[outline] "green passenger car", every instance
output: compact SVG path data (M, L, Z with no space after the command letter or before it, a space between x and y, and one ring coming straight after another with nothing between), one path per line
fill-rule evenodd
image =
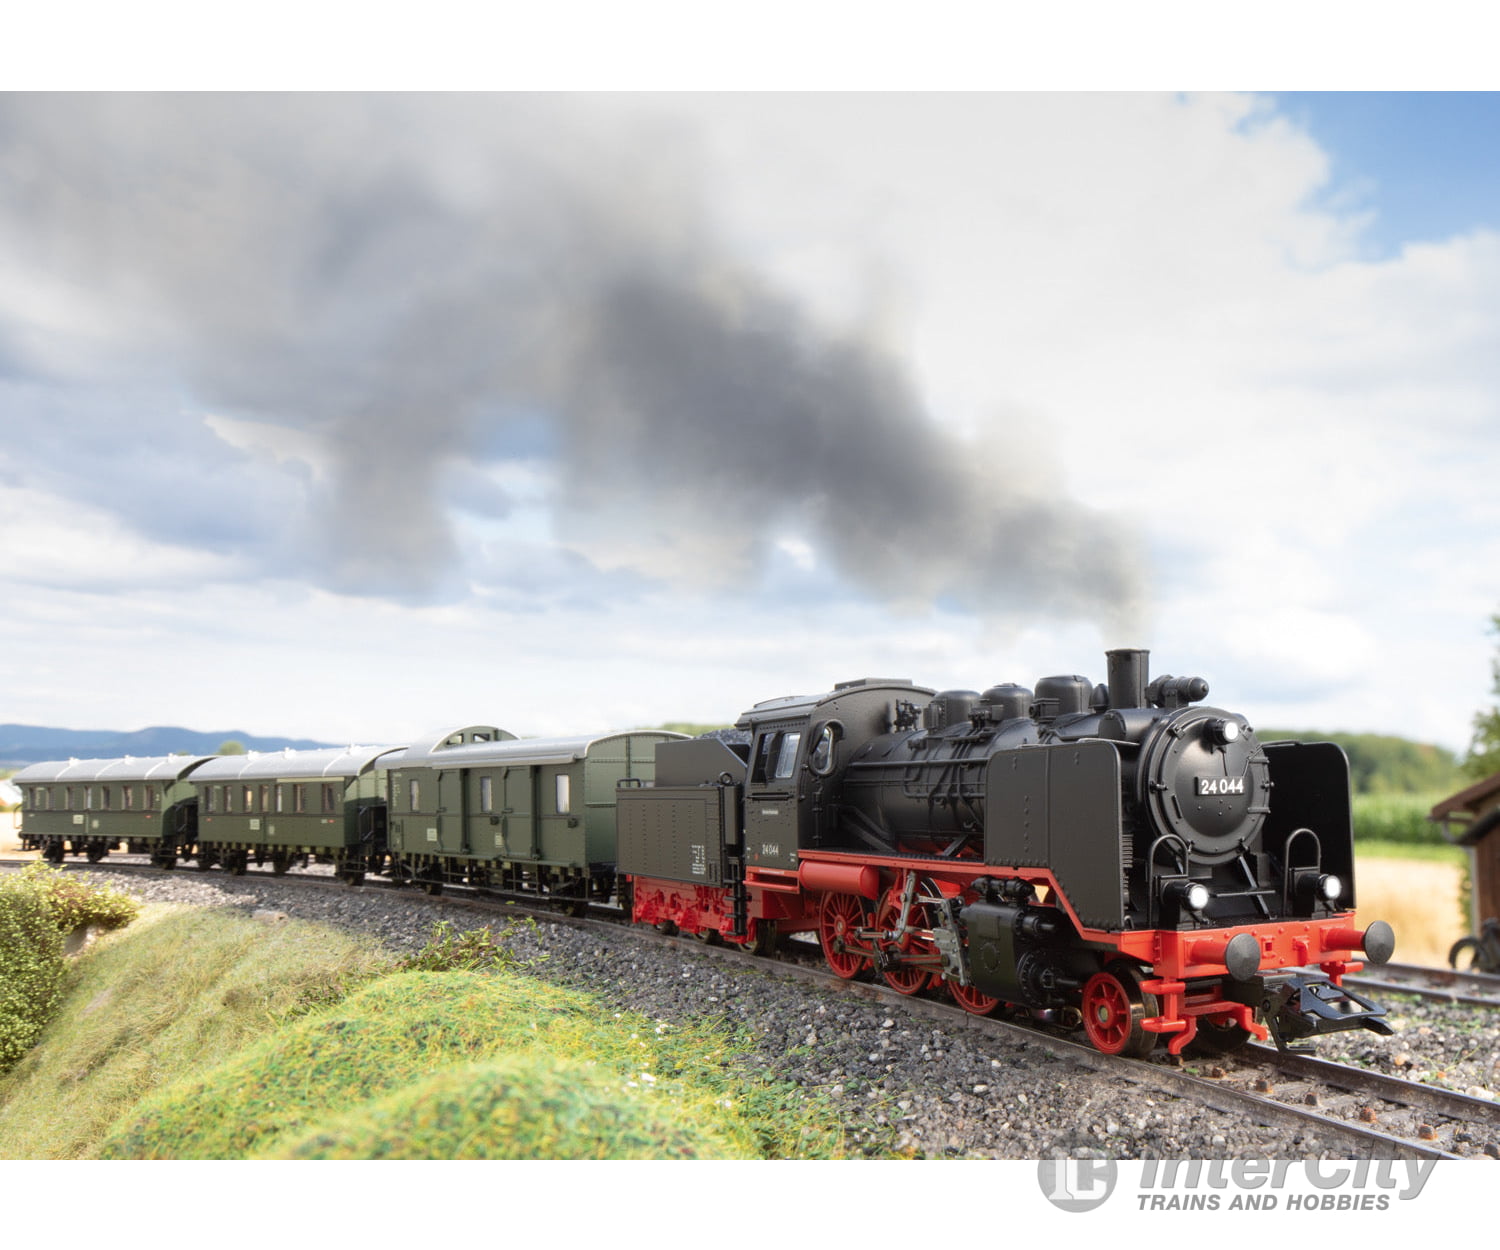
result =
M605 901L613 894L616 852L615 791L621 780L647 784L655 778L655 745L684 735L652 729L601 736L457 743L444 739L431 749L413 747L384 761L390 776L390 844L400 872L434 893L447 881L557 897L582 909L590 900Z
M58 864L67 853L82 854L95 863L122 844L135 851L190 845L195 841L196 790L188 776L213 756L172 755L167 757L53 761L34 764L18 772L12 780L22 791L22 843L24 848L42 851L45 858Z
M379 871L385 856L386 775L382 761L404 747L386 745L213 757L196 770L192 778L198 792L199 857L203 867L218 861L229 873L243 873L249 862L270 863L278 874L310 856L336 865L340 876L355 883L368 871Z

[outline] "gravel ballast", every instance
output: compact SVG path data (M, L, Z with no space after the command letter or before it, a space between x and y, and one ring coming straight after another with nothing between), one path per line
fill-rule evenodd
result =
M1119 1073L1098 1071L1048 1051L1041 1042L987 1032L978 1022L937 1023L900 1003L876 1002L778 977L742 963L714 960L685 942L667 948L624 928L606 933L545 920L514 928L507 941L537 976L596 994L615 1010L632 1009L664 1023L720 1017L750 1039L753 1063L775 1077L821 1092L841 1117L850 1152L884 1157L1037 1159L1050 1157L1201 1158L1346 1156L1349 1149L1321 1141L1318 1132L1261 1127L1236 1114L1136 1084ZM485 916L414 895L393 896L378 889L312 890L271 878L181 874L100 874L100 879L145 901L276 913L356 931L400 954L420 949L440 919L461 929L484 926ZM1317 1054L1487 1097L1500 1088L1500 1012L1402 1000L1390 1013L1398 1035L1386 1039L1361 1030L1320 1039Z

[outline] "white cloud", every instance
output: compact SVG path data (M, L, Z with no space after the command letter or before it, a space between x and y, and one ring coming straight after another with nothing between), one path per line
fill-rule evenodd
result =
M0 485L0 534L4 535L3 575L6 581L33 586L86 587L101 594L141 587L175 587L240 575L235 561L199 550L155 542L122 528L112 513L85 503L63 500L41 491Z

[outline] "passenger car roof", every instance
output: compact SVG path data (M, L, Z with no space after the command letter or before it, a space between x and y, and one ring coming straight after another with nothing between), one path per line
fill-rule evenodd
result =
M140 781L172 782L179 779L206 761L216 757L183 754L160 757L124 757L112 759L75 759L41 762L30 765L13 776L12 782L19 785L57 782Z
M300 777L353 777L370 770L381 757L405 749L399 745L355 746L301 751L290 750L211 757L193 773L193 782L203 782Z

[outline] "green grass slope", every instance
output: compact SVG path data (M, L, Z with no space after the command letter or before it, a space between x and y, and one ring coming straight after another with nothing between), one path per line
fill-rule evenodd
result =
M71 969L62 1006L37 1047L0 1085L0 1157L148 1159L322 1158L815 1158L842 1154L837 1122L817 1096L750 1070L724 1027L711 1022L684 1028L604 1009L594 998L512 971L401 971L338 932L296 922L265 926L229 912L161 909L105 940Z
M306 1135L286 1135L263 1152L261 1157L291 1159L499 1159L600 1160L739 1159L755 1157L753 1141L735 1139L698 1118L688 1104L630 1088L618 1076L583 1063L535 1054L520 1054L476 1066L447 1069L327 1121Z
M210 1067L284 1021L344 995L350 987L390 969L391 961L332 931L294 923L264 924L227 910L194 910L156 907L126 929L107 936L69 969L62 1002L36 1047L0 1083L0 1158L91 1158L110 1125L122 1113L167 1082Z

